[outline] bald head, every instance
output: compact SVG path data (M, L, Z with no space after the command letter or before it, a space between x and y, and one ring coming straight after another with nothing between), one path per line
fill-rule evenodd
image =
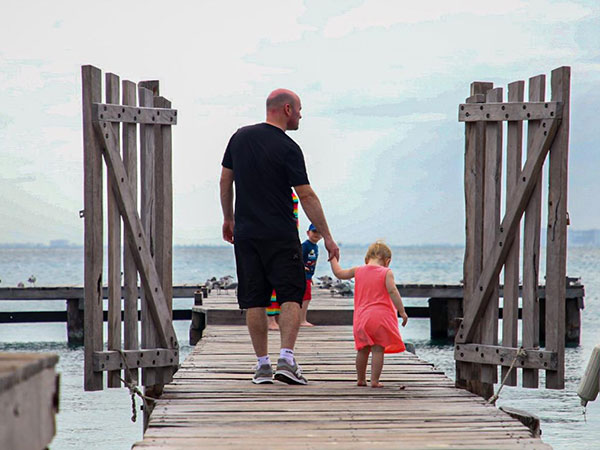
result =
M266 101L266 105L267 111L282 108L287 104L295 106L299 103L299 98L293 91L285 89L276 89L270 93Z
M287 89L276 89L269 94L266 101L267 119L267 123L277 126L285 131L288 130L297 130L299 125L301 105L299 96L292 91Z

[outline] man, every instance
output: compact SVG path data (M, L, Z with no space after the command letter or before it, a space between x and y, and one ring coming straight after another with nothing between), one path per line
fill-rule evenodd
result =
M281 348L274 379L290 384L308 383L294 357L294 348L300 324L301 308L305 287L305 278L301 247L293 211L292 192L293 187L307 216L321 233L330 258L339 257L339 249L331 235L319 199L310 186L301 149L285 132L298 129L301 112L300 98L291 90L277 89L268 96L266 104L266 122L241 128L231 137L223 158L220 185L221 204L224 218L222 230L224 240L234 244L238 281L238 302L241 309L247 309L246 321L258 362L252 381L256 384L272 383L273 373L268 353L268 330L266 309L270 304L271 291L275 289L281 308L279 324L281 335ZM235 217L233 205L235 181Z

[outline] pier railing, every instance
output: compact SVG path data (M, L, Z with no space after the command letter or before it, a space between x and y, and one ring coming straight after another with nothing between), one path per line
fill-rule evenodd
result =
M497 381L497 365L502 366L502 373L507 385L516 385L516 369L511 371L511 364L523 370L523 387L538 388L538 370L546 370L546 388L564 389L566 229L568 223L567 202L568 152L570 101L570 67L560 67L551 72L551 100L545 100L545 74L529 78L529 102L524 102L525 81L518 81L508 84L508 102L503 102L503 90L488 82L474 82L471 86L471 95L459 108L459 121L465 122L465 172L466 246L464 264L464 317L456 338L457 383L487 398L491 396L493 384ZM546 257L545 349L540 349L540 304L538 294L542 185L542 169L548 153L548 207ZM505 215L501 218L501 206L504 122L507 122ZM499 345L499 274L504 269L504 288L502 339ZM518 345L518 307L520 274L523 281L522 325L521 350ZM527 120L526 163L522 164L523 132ZM520 273L521 220L523 216L523 269Z

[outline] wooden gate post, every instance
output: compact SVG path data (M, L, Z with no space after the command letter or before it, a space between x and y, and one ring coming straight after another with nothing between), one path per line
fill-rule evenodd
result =
M102 192L103 181L102 158L102 149L93 126L93 103L101 103L101 70L90 65L82 67L82 86L84 158L84 233L85 258L84 262L85 298L84 369L85 373L84 382L85 390L101 390L103 383L103 374L93 370L93 352L103 350L103 306L102 283L103 261L103 229Z

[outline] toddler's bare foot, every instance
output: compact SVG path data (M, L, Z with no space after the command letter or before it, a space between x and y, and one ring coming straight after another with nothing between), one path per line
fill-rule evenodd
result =
M384 386L383 384L377 381L375 382L372 381L371 383L371 387L374 388L383 388Z
M268 329L271 331L276 331L280 329L277 323L273 324L269 324L268 326Z
M357 382L357 386L363 387L367 385L366 381L364 380L358 380Z
M305 321L300 324L301 327L312 327L315 326L311 323L307 321Z

